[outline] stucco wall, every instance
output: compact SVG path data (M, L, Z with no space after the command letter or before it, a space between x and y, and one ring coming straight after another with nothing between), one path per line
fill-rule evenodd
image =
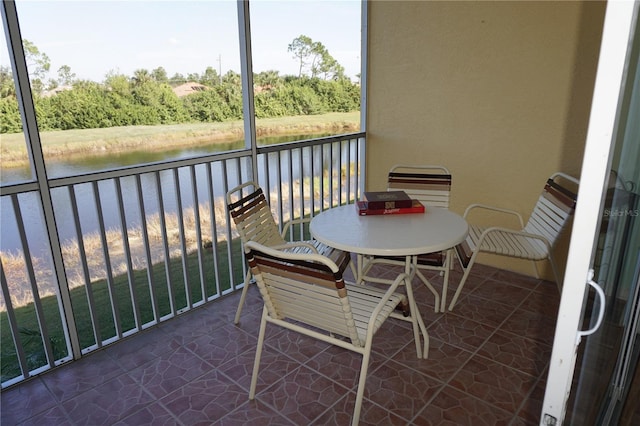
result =
M469 203L478 202L498 205L521 212L526 220L548 176L559 170L579 177L598 54L605 4L589 2L483 2L374 1L369 3L368 85L366 182L367 190L384 189L387 170L395 163L445 164L453 173L452 210L462 213ZM525 273L532 273L531 265L523 262L509 262L485 257L481 261ZM560 263L564 262L567 243L561 242L558 253Z

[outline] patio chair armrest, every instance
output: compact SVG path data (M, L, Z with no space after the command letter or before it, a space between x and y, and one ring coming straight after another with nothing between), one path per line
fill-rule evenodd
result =
M398 276L389 287L373 311L369 319L367 331L367 335L370 336L372 335L376 320L382 309L387 302L390 298L396 291L400 285L404 280L410 277L404 272L398 275Z
M463 216L466 219L470 212L475 209L481 209L493 211L503 213L517 217L519 221L520 226L524 228L524 224L522 216L517 212L512 210L483 204L479 203L475 203L468 206L465 210Z
M480 236L477 244L479 248L487 235L493 232L503 232L512 234L524 237L536 239L544 242L548 249L551 249L551 246L548 240L544 237L540 235L528 233L523 231L517 230L501 227L491 227L484 230Z
M287 234L292 226L297 225L308 223L311 221L311 218L299 218L297 219L293 219L287 222L283 227L281 234L282 238L285 239Z
M296 218L298 219L293 219L288 222L288 223L292 225L296 224L309 223L311 222L311 218Z
M303 245L307 247L314 253L318 253L317 248L307 241L295 241L286 239L287 234L292 226L311 222L311 218L300 218L296 219L292 219L285 224L281 233L282 238L289 244L295 244L300 245L297 243L303 243Z

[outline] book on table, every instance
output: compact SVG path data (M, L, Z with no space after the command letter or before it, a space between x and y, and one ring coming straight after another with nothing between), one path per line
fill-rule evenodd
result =
M365 192L362 200L368 202L368 209L384 209L407 208L412 207L412 199L403 191L368 191L370 192Z
M407 214L424 213L425 209L424 205L418 200L412 200L412 204L411 207L406 207L386 209L372 209L368 207L368 202L364 200L356 201L356 207L357 211L360 216L373 215L403 214Z

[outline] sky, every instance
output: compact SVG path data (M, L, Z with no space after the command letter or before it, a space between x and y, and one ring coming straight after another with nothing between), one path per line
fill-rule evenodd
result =
M119 0L49 1L17 0L16 4L22 37L34 43L51 61L50 78L55 78L61 65L68 65L77 78L101 82L110 71L132 76L135 70L143 68L150 71L162 65L170 78L175 74L203 73L209 65L223 74L230 70L240 72L237 5L233 0L172 1L164 0L131 1ZM360 71L360 0L287 0L277 1L255 0L250 3L253 61L254 72L277 70L282 75L288 74L297 75L299 64L287 50L288 45L298 36L305 35L325 46L329 52L345 69L346 74L355 81ZM4 31L1 36L0 65L9 66Z

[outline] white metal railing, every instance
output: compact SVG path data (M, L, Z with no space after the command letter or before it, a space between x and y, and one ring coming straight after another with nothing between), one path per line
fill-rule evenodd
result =
M241 248L228 215L224 199L227 190L247 180L257 180L267 195L276 219L282 224L293 217L312 216L322 210L356 200L364 187L362 156L365 140L364 132L214 154L205 156L48 180L48 197L42 197L36 182L0 187L3 206L2 231L14 236L16 249L2 252L0 267L1 294L0 327L2 338L2 388L9 386L166 320L232 292L242 285L245 269ZM52 199L55 235L48 233L41 199ZM53 260L55 251L62 254L64 270L58 271Z

